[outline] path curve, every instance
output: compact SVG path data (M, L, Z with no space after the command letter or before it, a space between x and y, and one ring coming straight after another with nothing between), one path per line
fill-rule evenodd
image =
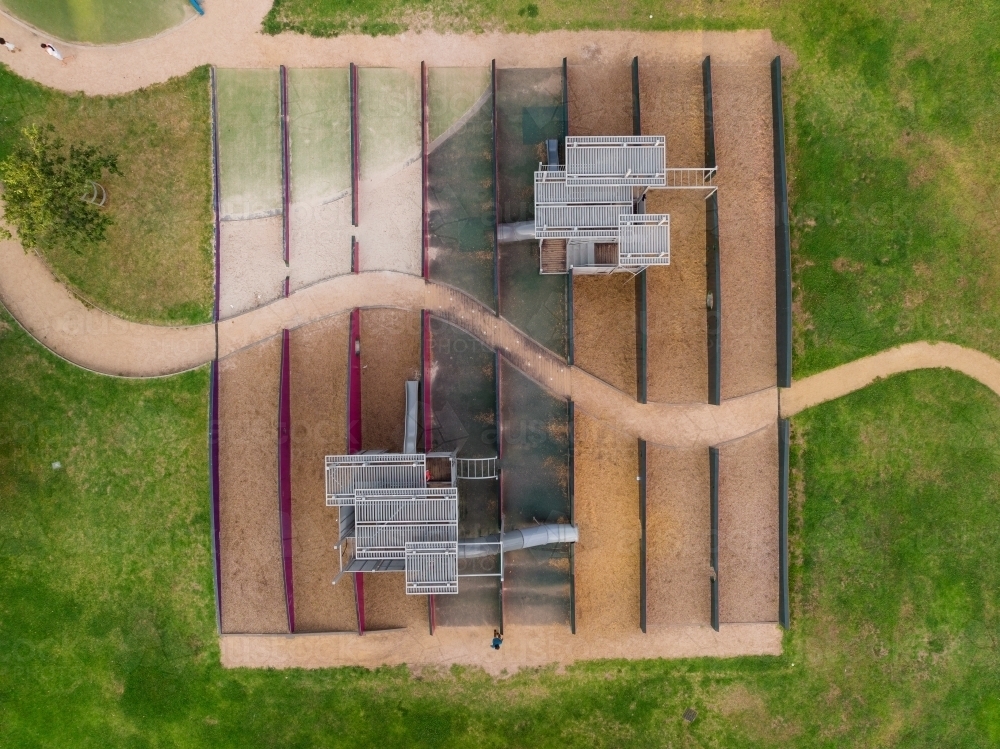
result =
M842 396L863 388L878 379L917 369L946 368L960 372L978 381L1000 396L1000 361L982 352L951 343L922 341L902 345L833 368L795 382L791 388L782 390L780 396L780 409L782 417L791 416L807 408Z
M219 323L217 334L214 325L171 327L128 322L96 308L88 308L59 282L35 253L25 253L15 240L0 241L0 300L24 328L43 345L70 362L94 372L127 377L160 377L201 366L217 356L224 357L279 333L356 307L387 306L411 310L428 309L503 353L513 364L558 396L572 398L580 409L650 442L668 446L713 445L740 437L772 423L779 413L783 418L822 402L853 392L880 378L915 369L950 368L975 379L1000 395L1000 362L982 352L949 343L912 342L797 381L778 396L778 388L770 388L713 406L706 404L639 404L630 396L582 370L571 366L460 290L399 272L377 271L331 278L300 290L293 295Z
M335 277L304 288L290 296L218 323L218 357L224 357L281 332L360 306L388 306L411 310L428 309L503 353L513 364L558 396L574 399L580 409L633 435L664 446L711 445L741 436L773 422L777 415L777 390L773 388L725 402L720 408L706 404L643 404L588 373L571 366L482 305L456 289L397 272L375 271ZM184 327L169 327L128 322L96 308L88 308L56 280L36 253L25 253L15 241L0 242L0 299L21 325L40 343L68 361L95 372L128 377L164 376L203 365L216 356L216 332L214 324Z

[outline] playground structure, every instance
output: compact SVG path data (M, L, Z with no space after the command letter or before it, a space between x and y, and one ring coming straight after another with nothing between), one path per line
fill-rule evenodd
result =
M779 622L779 430L766 430L730 443L677 451L616 432L613 413L575 412L574 387L595 376L639 403L665 401L648 361L677 354L665 333L675 327L705 361L710 387L674 400L710 403L760 390L755 380L722 377L720 350L744 361L734 343L770 360L770 382L776 377L773 330L734 339L725 320L774 318L775 275L772 245L759 241L775 220L756 200L745 210L754 232L728 222L742 194L772 191L770 165L748 173L736 152L771 153L770 122L737 95L741 80L724 69L713 97L710 62L677 72L631 62L608 74L588 67L366 69L299 71L220 71L221 318L303 291L328 275L388 270L424 275L426 293L405 311L365 307L287 332L292 347L281 358L281 416L278 465L263 464L280 475L281 523L232 526L239 509L270 493L238 482L238 462L271 460L274 447L262 444L235 460L234 427L221 429L220 628L226 634L422 631L448 641L462 627L531 627L600 639L634 631L669 641L669 627L725 628ZM233 418L251 374L234 375L252 348L220 361L221 424ZM663 80L684 81L683 97L699 106L678 123L658 92ZM587 76L614 83L616 112L589 113L601 91L588 92ZM606 350L634 352L630 372L605 375L600 358ZM719 237L745 237L720 266ZM770 80L765 65L747 69L755 87ZM241 243L256 226L267 243ZM377 206L399 202L401 209L389 217ZM734 119L755 124L748 134L733 126ZM683 276L683 295L669 292Z
M566 168L560 168L556 141L548 141L549 164L535 172L535 216L533 234L540 243L541 273L611 273L617 271L637 273L653 265L670 265L670 214L650 214L645 211L646 194L649 189L709 189L706 198L715 193L716 168L666 168L666 136L631 136L567 136L565 140ZM503 231L505 237L519 233L517 227Z
M338 558L348 553L350 557L333 582L346 573L405 571L406 594L458 594L458 577L496 576L503 582L503 552L557 543L574 543L578 537L577 528L561 524L550 524L474 539L458 539L458 504L459 480L498 480L497 458L457 458L455 453L390 453L371 451L360 454L325 457L326 506L338 508L339 517ZM498 555L498 573L458 573L458 560ZM412 414L415 423L416 399L408 400L408 423Z

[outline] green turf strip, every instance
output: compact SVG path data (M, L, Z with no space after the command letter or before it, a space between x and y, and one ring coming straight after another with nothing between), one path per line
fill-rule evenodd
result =
M220 158L221 214L224 219L243 219L278 214L283 207L279 87L279 73L277 69L246 70L218 69L217 74L217 110Z
M292 200L296 202L325 202L351 189L350 93L348 69L289 69L288 74L288 93Z
M196 14L188 0L2 0L0 6L42 31L64 40L97 44L121 43L151 37L176 25ZM17 42L17 33L12 31L13 39Z
M792 543L793 626L782 657L635 662L601 661L522 673L499 681L460 667L414 678L407 669L299 671L222 670L215 638L207 486L207 375L205 369L161 380L131 381L92 376L45 353L4 315L0 346L0 695L0 728L4 746L134 747L139 746L523 747L720 746L730 747L985 746L1000 742L1000 652L997 648L1000 544L994 531L1000 470L1000 399L958 374L937 371L902 375L801 415L794 420ZM699 711L691 726L680 717L689 706Z

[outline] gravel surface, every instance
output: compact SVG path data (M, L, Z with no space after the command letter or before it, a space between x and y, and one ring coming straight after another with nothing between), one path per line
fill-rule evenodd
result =
M776 385L776 306L774 228L773 144L771 109L770 68L764 63L752 66L713 65L713 87L718 171L722 299L722 398L731 398Z
M652 625L709 624L711 615L710 572L711 524L710 509L709 461L707 449L672 449L648 444L647 451L647 622Z
M580 532L580 541L576 544L575 571L576 624L578 633L613 635L637 630L639 626L640 537L637 440L588 415L577 408L575 412L575 520Z
M637 388L636 351L635 282L630 274L615 273L609 276L577 275L573 276L574 364L634 397Z
M421 243L422 199L421 189L422 171L421 162L418 158L408 164L400 163L394 173L374 179L362 180L359 186L359 226L356 230L360 248L360 270L391 270L418 275L422 274Z
M323 204L293 203L290 208L290 284L293 291L330 277L351 272L352 238L358 231L351 223L351 197L348 192L344 197L332 202Z
M280 536L277 476L278 395L280 372L281 338L275 337L220 361L219 409L220 537L222 613L222 632L273 633L287 632L287 625Z
M221 222L220 253L221 278L220 283L220 319L227 319L254 309L280 298L283 294L283 283L288 272L283 260L282 249L283 220L280 215L264 218L241 221L225 221Z
M349 314L340 314L293 330L290 335L292 432L292 513L293 559L296 629L300 632L336 631L356 631L357 625L353 583L350 576L343 576L336 586L331 584L339 569L338 553L332 548L338 536L338 511L325 506L324 456L347 452L346 414Z
M778 610L778 456L777 427L776 423L751 435L720 446L719 527L719 558L720 620L726 622L768 622L777 620Z

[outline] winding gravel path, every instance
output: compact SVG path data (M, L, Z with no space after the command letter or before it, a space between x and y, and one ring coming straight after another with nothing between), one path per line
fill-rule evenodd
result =
M805 409L856 391L879 379L901 373L920 369L945 368L960 372L978 381L1000 396L1000 361L982 352L950 343L921 341L902 345L841 365L793 383L791 388L782 390L780 396L780 410L782 417L789 417Z

